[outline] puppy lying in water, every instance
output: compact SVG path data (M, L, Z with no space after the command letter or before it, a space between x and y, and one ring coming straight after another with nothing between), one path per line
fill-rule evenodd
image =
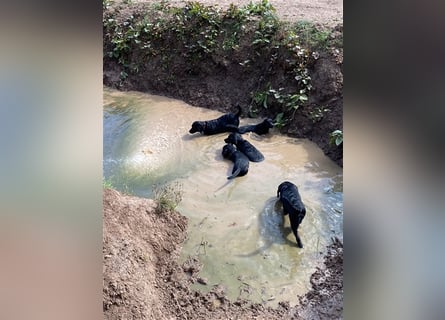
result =
M263 154L259 151L248 141L243 139L241 135L238 133L231 133L224 141L231 144L236 145L237 149L243 153L248 157L250 161L255 162L260 162L264 160L264 158Z
M300 224L305 216L306 211L297 188L293 183L286 181L279 185L277 192L277 196L281 200L283 207L283 214L285 215L289 214L290 221L292 230L296 238L297 244L299 248L303 248L302 243L297 231Z
M239 124L239 118L241 114L241 107L237 104L238 111L236 114L232 113L225 114L220 117L216 119L205 121L194 121L191 128L188 132L192 134L198 132L205 135L211 135L226 132L236 132L238 128Z
M251 125L243 126L239 127L237 132L241 134L243 134L247 132L254 132L259 135L267 134L268 133L270 128L273 128L273 123L272 119L269 118L265 119L260 123L255 125Z
M248 173L249 165L249 159L241 152L237 150L236 150L235 146L234 146L230 144L226 144L223 148L222 150L222 154L224 158L231 160L234 164L234 166L232 170L232 175L228 177L228 179L232 179L238 176L243 176L247 174Z

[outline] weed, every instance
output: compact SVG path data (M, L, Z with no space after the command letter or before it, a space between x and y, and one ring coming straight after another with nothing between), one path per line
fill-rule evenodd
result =
M311 22L305 21L299 21L293 26L293 30L296 35L297 33L300 40L300 43L313 50L326 49L329 44L329 38L330 32L321 29Z
M343 143L343 132L340 130L334 130L330 135L330 144L333 145L335 143L336 146L338 146Z
M121 71L120 74L120 78L121 80L125 80L128 76L128 73L124 71Z
M309 116L309 117L312 121L314 123L321 121L326 113L331 111L327 108L322 106L323 107L317 107L313 109L315 110L310 111Z
M169 8L169 1L165 0L161 0L158 2L156 2L152 4L153 9L159 11L167 11Z
M106 10L114 4L114 1L112 0L102 0L103 10Z
M114 187L111 181L105 178L103 178L103 188L106 189L114 189Z
M287 123L287 119L284 118L284 113L278 113L275 118L274 121L274 126L280 129L286 125Z
M269 85L265 91L259 91L253 94L253 102L258 106L263 108L268 109L269 105L273 103L278 104L283 111L292 113L291 119L293 119L296 111L303 105L308 101L308 96L304 93L309 90L306 88L300 89L298 93L284 93L284 88L274 89Z
M178 204L182 201L183 191L183 186L180 182L176 182L169 185L161 186L163 187L157 186L153 187L154 198L158 203L157 212L160 213L166 211L175 210Z
M261 106L266 109L268 108L268 99L271 93L270 91L272 89L268 89L270 90L264 91L256 92L253 96L253 100L257 106Z
M261 2L253 3L252 1L243 8L244 11L248 14L260 15L261 16L268 15L272 13L275 13L276 9L272 6L268 0L261 0Z

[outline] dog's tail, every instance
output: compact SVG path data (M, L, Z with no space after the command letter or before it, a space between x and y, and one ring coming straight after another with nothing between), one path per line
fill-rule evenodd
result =
M240 168L237 168L235 172L231 173L233 174L226 179L233 179L235 178L240 174L241 170Z
M238 112L236 114L237 117L240 117L242 113L242 109L240 105L238 103L236 106L238 110Z
M221 190L230 184L232 181L227 181L227 182L216 190L215 189L214 195L215 195Z

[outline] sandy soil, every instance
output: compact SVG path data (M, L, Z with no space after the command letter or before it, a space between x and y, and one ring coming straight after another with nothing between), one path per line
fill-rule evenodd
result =
M268 0L276 10L277 14L282 20L291 21L305 20L329 26L334 26L343 22L343 0ZM211 5L215 5L221 8L227 8L232 3L241 6L248 4L252 0L201 0L200 3ZM180 0L170 0L171 5L176 5L181 7L188 1ZM154 0L137 0L134 2L159 2ZM251 2L256 2L255 0Z
M199 276L201 266L198 259L192 256L180 266L178 262L182 242L186 239L187 218L176 212L159 210L153 200L127 196L113 190L105 189L103 196L103 271L104 275L103 298L104 319L113 319L265 319L341 319L343 312L343 245L336 240L328 249L324 264L311 277L312 290L300 298L300 304L292 307L287 301L280 302L278 308L272 308L240 299L232 302L227 299L223 286L215 286L209 293L205 294L191 290L189 285L197 281L205 283Z

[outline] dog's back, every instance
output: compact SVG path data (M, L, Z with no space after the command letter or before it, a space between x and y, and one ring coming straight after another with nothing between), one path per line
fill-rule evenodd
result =
M305 217L306 211L305 207L301 199L297 186L290 182L286 181L279 185L277 192L277 196L281 201L283 205L283 214L285 215L289 214L289 218L291 223L291 227L296 238L297 243L300 248L304 247L303 246L298 234L297 230L303 219Z
M260 162L264 160L264 157L262 153L257 149L248 141L242 138L242 136L238 133L232 133L224 140L226 143L230 143L236 145L237 149L242 152L248 157L250 161L255 162Z
M243 176L247 174L248 173L249 165L249 159L241 152L235 149L237 148L231 144L226 144L223 148L222 153L223 157L232 161L234 164L232 171L232 175L228 177L228 179L232 179L238 176Z
M238 130L239 122L239 118L242 111L241 106L237 105L238 110L236 114L232 113L228 113L221 116L215 119L204 121L197 121L193 122L192 127L188 132L191 133L199 132L206 135L211 135L226 132L235 132Z
M267 134L268 133L270 128L273 128L273 122L271 119L267 118L260 123L255 125L248 125L239 127L237 131L238 133L243 134L249 132L254 132L259 135Z
M282 201L286 202L290 206L297 212L305 212L305 207L302 201L297 187L293 183L286 181L285 180L278 188L278 192L277 196L279 196L281 200Z

